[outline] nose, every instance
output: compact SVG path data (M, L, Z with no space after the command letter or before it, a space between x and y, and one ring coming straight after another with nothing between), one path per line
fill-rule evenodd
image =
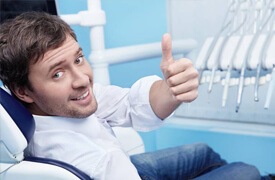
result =
M82 69L77 69L76 67L73 71L72 76L72 87L75 89L83 87L87 87L89 84L90 80L88 75L86 74L84 74L86 73L80 70Z

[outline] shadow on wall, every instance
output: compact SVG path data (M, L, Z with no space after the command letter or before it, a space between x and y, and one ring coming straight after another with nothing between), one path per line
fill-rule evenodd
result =
M57 14L57 10L55 5L55 1L53 0L28 0L24 1L20 0L1 0L0 3L0 22L1 22L7 19L11 19L20 14L27 11L39 11L48 12L51 14Z

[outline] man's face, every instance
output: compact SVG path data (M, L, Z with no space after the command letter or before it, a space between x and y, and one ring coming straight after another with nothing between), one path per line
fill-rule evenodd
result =
M38 115L49 115L82 118L89 116L97 110L97 103L92 90L93 84L93 77L91 68L89 64L83 56L82 51L77 42L71 37L68 35L66 40L62 45L62 46L56 49L50 50L44 55L43 59L32 65L30 65L29 80L34 90L28 90L28 93L33 102L29 108L32 113Z

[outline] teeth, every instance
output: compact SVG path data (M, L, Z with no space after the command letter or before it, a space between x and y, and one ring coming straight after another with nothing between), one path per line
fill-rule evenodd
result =
M75 100L80 100L85 98L85 96L86 98L88 94L88 90L87 92Z

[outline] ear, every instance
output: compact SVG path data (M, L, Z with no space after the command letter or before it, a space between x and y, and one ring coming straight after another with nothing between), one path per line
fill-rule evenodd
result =
M20 100L27 103L33 103L33 99L32 98L30 95L30 90L26 87L12 87L11 91L12 91L15 96Z

